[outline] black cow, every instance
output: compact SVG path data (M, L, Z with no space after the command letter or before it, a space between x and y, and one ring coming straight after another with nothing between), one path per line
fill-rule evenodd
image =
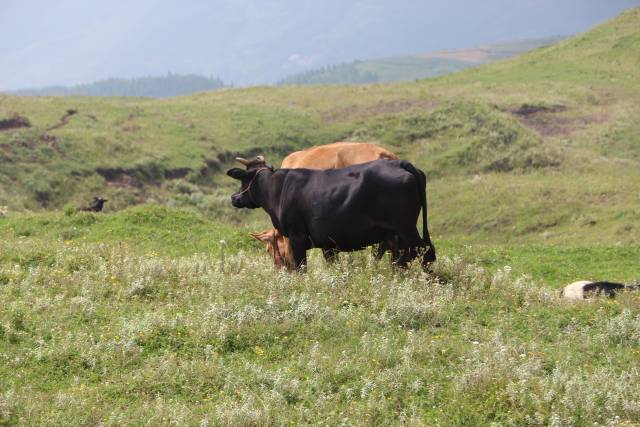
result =
M100 212L103 210L104 204L107 200L102 197L95 197L92 203L87 207L78 208L77 211L94 212Z
M262 207L270 216L274 227L289 238L294 259L298 268L306 264L306 250L315 247L331 251L355 251L370 245L397 239L400 254L396 264L403 267L410 261L418 256L418 248L427 248L422 261L425 265L436 260L435 249L430 240L427 226L426 179L424 173L405 160L378 160L341 169L323 170L301 169L281 169L276 171L267 165L261 155L254 160L236 159L246 166L246 170L235 168L228 170L227 175L242 182L241 190L231 196L233 207L254 209ZM423 213L423 239L418 233L416 223L422 207Z

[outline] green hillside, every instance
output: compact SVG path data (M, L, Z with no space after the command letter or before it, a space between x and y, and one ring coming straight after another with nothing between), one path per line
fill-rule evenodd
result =
M229 208L227 198L234 185L222 173L236 153L247 156L261 153L276 164L284 155L296 149L343 139L377 141L428 171L431 215L435 235L458 240L489 243L549 243L586 244L596 242L639 244L637 193L640 157L639 101L640 13L637 8L584 34L510 60L495 63L439 78L408 84L314 87L263 87L227 90L165 100L125 98L28 98L3 95L0 99L0 118L27 117L30 127L6 128L0 132L0 205L8 206L9 211L59 209L69 203L81 205L98 193L110 199L109 211L148 201L174 206L192 206L208 215L264 221L258 213L247 214Z
M310 85L333 84L358 84L411 81L439 76L487 63L512 57L537 48L555 43L562 39L561 37L547 37L549 38L526 40L508 43L485 45L476 48L444 51L412 55L354 61L354 62L328 66L292 75L279 81L277 85Z
M631 10L587 33L513 59L411 84L233 89L163 100L127 98L32 98L0 95L0 425L119 426L123 425L268 426L276 425L640 426L640 292L575 301L560 298L558 288L579 279L640 282L640 9ZM223 173L235 155L263 154L276 165L291 150L342 139L377 141L427 171L428 179L429 228L439 256L430 273L415 263L403 271L373 259L369 250L340 255L334 264L326 264L318 250L311 250L305 273L275 271L262 246L247 234L269 226L265 213L231 208L230 196L238 186ZM76 212L97 194L109 199L104 213Z

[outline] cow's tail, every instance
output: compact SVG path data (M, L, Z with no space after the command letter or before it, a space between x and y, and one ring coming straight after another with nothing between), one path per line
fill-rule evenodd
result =
M435 261L436 259L435 252L435 248L432 243L428 232L427 221L427 210L426 187L426 176L422 170L418 169L409 162L402 160L400 166L416 177L418 185L417 189L421 205L422 213L423 235L422 237L425 244L429 246L427 254L425 259L430 262Z

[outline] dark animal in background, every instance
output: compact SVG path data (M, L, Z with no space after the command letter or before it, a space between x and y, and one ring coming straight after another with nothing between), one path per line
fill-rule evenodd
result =
M89 206L76 209L79 211L90 212L99 212L103 211L104 203L108 201L102 197L95 197L93 201Z
M274 227L290 240L291 251L298 269L306 264L306 251L311 248L320 248L326 251L355 251L374 244L397 238L399 252L394 264L403 267L418 256L418 249L425 248L422 262L425 267L436 259L435 249L430 239L427 226L426 180L423 172L417 169L410 162L399 160L379 160L339 169L318 170L304 169L281 169L276 171L267 165L263 156L258 156L255 160L235 159L246 166L246 170L234 167L226 173L231 177L241 181L241 190L231 196L233 207L254 209L262 207L270 216ZM423 220L423 238L419 234L415 224L422 210Z

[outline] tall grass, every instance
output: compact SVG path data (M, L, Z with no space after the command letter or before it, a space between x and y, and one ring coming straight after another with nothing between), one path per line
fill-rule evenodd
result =
M334 265L326 265L316 253L306 274L275 273L265 255L252 249L216 255L167 256L159 252L141 253L122 243L44 242L31 237L0 243L0 252L13 251L17 256L0 260L0 358L0 418L4 424L86 425L159 424L202 425L363 424L458 425L629 425L640 422L640 373L635 362L640 354L640 298L630 293L614 301L598 299L579 304L563 302L557 294L504 267L494 273L455 257L441 257L432 276L422 272L417 264L405 272L391 271L385 263L377 264L367 252L344 256Z

